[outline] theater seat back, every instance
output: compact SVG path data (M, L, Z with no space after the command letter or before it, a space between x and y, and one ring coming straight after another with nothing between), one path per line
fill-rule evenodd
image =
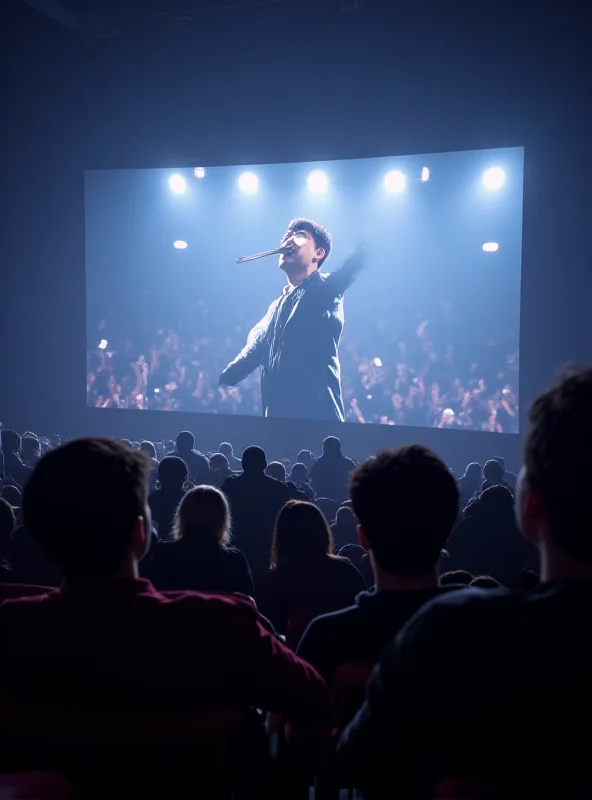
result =
M333 724L340 732L349 723L363 703L365 695L365 689L373 669L373 665L366 663L348 663L339 667L334 674L331 683Z

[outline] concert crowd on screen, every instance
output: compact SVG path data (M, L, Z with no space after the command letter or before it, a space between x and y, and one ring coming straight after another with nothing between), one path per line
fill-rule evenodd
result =
M222 442L214 453L201 452L192 432L181 431L174 442L85 439L62 442L4 428L1 435L0 560L0 796L68 800L118 795L135 798L202 797L230 800L299 799L338 797L342 789L366 798L583 798L592 796L588 739L576 720L592 717L590 618L592 610L592 524L588 493L592 477L592 368L567 372L532 404L519 476L494 454L485 464L470 463L459 477L433 452L413 443L353 463L336 437L272 463L256 444L235 455L231 442Z
M414 316L378 314L361 340L354 340L346 325L340 349L345 420L358 423L457 428L509 433L518 433L518 360L517 337L502 329L495 337L474 331L469 334L456 320L450 304L443 304L436 316L418 321ZM261 415L260 379L256 371L235 387L218 387L218 376L245 343L249 330L247 322L231 324L223 318L215 319L202 302L192 305L192 313L178 320L174 327L166 326L154 331L144 324L141 335L134 337L113 333L111 321L103 320L88 338L104 346L88 349L87 398L89 406L159 410ZM380 340L380 354L373 353Z

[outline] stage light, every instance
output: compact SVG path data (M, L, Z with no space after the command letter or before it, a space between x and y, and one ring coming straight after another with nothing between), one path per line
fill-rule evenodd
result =
M197 179L202 179L205 177L206 171L204 167L196 167L194 170L194 174Z
M504 170L499 167L491 167L484 172L483 179L483 183L486 189L494 191L498 189L504 184L506 176Z
M484 252L494 252L498 251L499 247L498 243L494 242L488 242L483 244L482 248Z
M187 242L186 242L182 240L175 240L173 244L174 248L179 250L183 250L187 248L188 246Z
M103 339L99 342L98 347L99 349L104 350L107 348L108 344L107 340L105 339Z
M383 366L382 362L380 358L377 357L373 359L373 362L376 367L381 367Z
M430 172L429 168L425 167L423 167L421 173L421 181L425 183L429 181L430 176Z
M183 194L186 190L186 180L182 175L178 174L172 174L169 179L169 186L172 191L177 194Z
M158 394L159 392L160 394L160 388L156 387L158 388L154 388L154 393Z
M259 180L256 174L249 172L244 172L239 178L239 187L244 193L249 194L253 194L257 192L259 187Z
M398 170L391 170L385 176L384 181L385 189L391 193L397 193L402 191L405 187L406 183L406 179L403 173Z
M323 172L319 170L314 170L308 175L307 182L309 190L316 194L324 193L328 187L328 176Z

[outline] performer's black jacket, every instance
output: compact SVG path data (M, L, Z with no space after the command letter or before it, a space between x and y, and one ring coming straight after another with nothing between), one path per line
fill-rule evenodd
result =
M326 419L344 421L339 355L338 350L344 322L343 294L355 278L364 263L359 251L345 262L341 268L331 273L314 272L301 284L290 292L286 286L282 295L272 303L266 315L250 333L245 347L223 372L220 378L221 385L235 385L260 366L263 416L271 417Z

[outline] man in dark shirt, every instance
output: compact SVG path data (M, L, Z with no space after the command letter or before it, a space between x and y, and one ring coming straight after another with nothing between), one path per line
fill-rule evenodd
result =
M212 477L209 462L205 455L194 449L195 445L195 438L192 433L187 430L178 434L176 441L176 447L172 455L177 456L183 460L187 466L190 480L196 485L208 485L212 484Z
M340 503L348 498L348 479L355 466L354 461L343 455L341 442L337 437L329 436L323 441L323 451L321 457L315 461L310 470L310 481L317 496L331 499Z
M352 475L350 491L354 513L359 521L359 533L361 544L370 554L375 580L375 590L360 593L355 605L338 612L319 617L310 624L298 647L298 654L314 666L329 683L338 667L347 664L375 665L384 646L414 613L429 600L455 587L440 587L438 573L440 553L455 524L458 505L458 491L455 480L444 463L427 449L417 445L384 452L358 467Z
M151 493L148 500L153 521L157 527L159 539L166 540L170 538L177 509L185 494L185 485L188 475L188 470L184 461L177 456L166 456L158 466L158 476L160 488Z
M38 741L45 742L42 767L51 769L52 720L68 713L127 715L150 724L155 715L177 715L180 722L207 709L255 707L271 711L303 724L322 722L328 707L327 687L315 671L283 646L262 624L253 604L235 597L180 592L163 596L148 581L138 578L138 565L150 541L150 513L147 501L147 482L150 465L144 454L112 440L91 439L72 442L41 459L25 490L23 505L26 527L66 576L63 586L53 594L5 602L0 607L0 697L3 711L26 698L28 719ZM117 765L142 777L133 743L128 741L124 758ZM149 758L148 781L165 753L150 753ZM7 746L15 747L12 729L1 741L4 766ZM60 752L66 770L82 769L82 765ZM110 773L110 783L119 785L119 775ZM94 776L98 780L104 776L102 764ZM74 748L76 741L76 726L70 733ZM36 728L36 713L42 721Z
M367 701L344 734L339 748L351 780L371 797L380 795L381 782L396 779L397 791L409 798L444 778L474 778L488 785L472 796L486 796L555 797L590 797L589 738L579 722L592 718L592 639L590 631L592 612L592 508L588 497L592 478L592 369L571 372L533 403L525 445L525 466L518 479L516 508L523 533L540 550L541 585L526 592L467 589L432 602L419 612L385 651L368 688Z
M251 446L244 451L242 459L243 474L229 478L224 482L222 489L229 501L233 523L233 544L244 553L251 568L256 589L257 591L270 568L272 535L276 517L283 506L291 499L288 486L266 475L267 460L264 451L259 447Z
M291 247L280 255L279 266L286 274L288 283L280 297L271 304L266 315L249 334L246 347L226 368L220 377L220 385L235 385L261 366L262 414L267 417L304 418L344 421L339 354L339 344L344 324L343 295L363 266L365 248L361 247L339 269L330 274L319 272L331 252L332 240L330 234L318 223L304 219L294 219L282 239L282 245Z

